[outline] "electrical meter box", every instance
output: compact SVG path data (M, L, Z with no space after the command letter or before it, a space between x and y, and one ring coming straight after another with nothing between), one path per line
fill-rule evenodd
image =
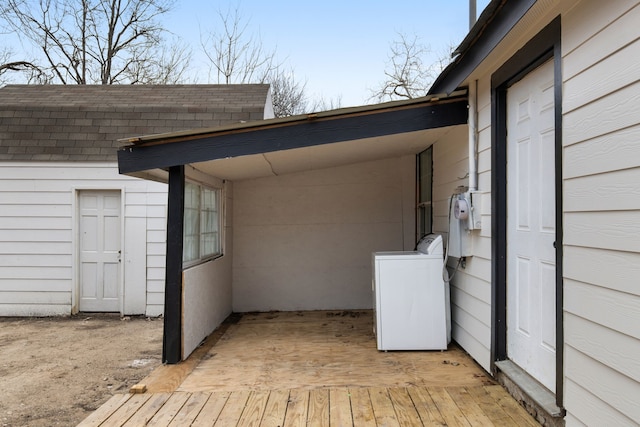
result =
M474 193L467 192L456 193L451 197L449 211L449 232L447 240L448 246L447 254L451 257L458 258L466 257L472 255L472 241L471 230L481 227L477 205L474 206L473 199ZM479 199L479 193L475 196Z

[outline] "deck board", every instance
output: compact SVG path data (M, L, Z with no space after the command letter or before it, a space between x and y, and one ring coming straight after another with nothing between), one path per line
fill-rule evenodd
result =
M171 393L169 398L166 402L149 421L146 425L155 427L160 426L167 426L181 410L191 395L190 393ZM146 424L137 424L141 426Z
M446 425L444 419L428 390L428 389L420 387L409 387L407 390L417 411L423 425L427 427L434 426L442 426Z
M329 389L316 389L309 392L309 401L307 419L307 427L323 427L329 425Z
M329 390L330 420L330 426L336 426L353 427L353 421L350 398L348 389L344 388L333 388Z
M270 392L269 397L261 423L261 427L281 427L285 416L290 392L287 390L274 390Z
M283 427L302 427L306 425L309 396L309 390L296 389L290 391Z
M447 391L446 387L435 387L428 390L441 415L443 416L445 423L448 427L470 427L470 424L456 403Z
M349 391L351 403L353 422L355 426L364 427L376 427L375 416L368 389L366 388L350 388Z
M147 424L164 405L171 396L171 393L160 393L156 394L150 394L150 398L122 425L125 427L133 427Z
M369 393L377 425L381 425L391 427L399 427L400 425L396 417L394 406L389 395L388 389L381 387L369 388Z
M81 422L77 427L98 427L108 418L123 405L134 395L131 394L115 394L111 398L95 411Z
M258 392L251 393L240 418L237 425L239 427L247 427L258 426L262 419L267 403L269 396L269 391L256 391Z
M226 403L216 421L214 425L222 427L235 426L242 415L243 412L250 395L250 391L239 391L231 393Z
M398 421L399 426L415 426L421 423L420 417L409 394L405 388L394 387L389 389L389 395L393 404Z
M447 388L446 390L464 415L465 419L473 426L482 425L492 425L492 422L483 411L466 388L459 388Z
M154 371L152 392L116 395L81 423L82 427L139 425L174 426L337 426L344 427L391 426L467 426L484 425L507 426L535 426L539 425L505 390L484 373L465 353L455 346L444 352L378 352L372 332L372 317L370 312L325 312L267 313L246 315L236 324L231 324L198 364L190 361L190 373L184 374L185 368L178 368L183 381L177 385L177 375L168 375L166 384Z
M178 413L168 425L170 427L179 427L192 424L209 399L210 395L206 393L193 393Z
M226 404L230 394L229 392L224 392L220 393L201 393L204 395L208 395L208 399L201 410L197 415L191 426L193 427L208 427L214 425L220 415L222 410Z
M142 409L147 401L153 396L150 394L135 394L129 399L106 419L105 425L114 425L123 426L134 414Z
M503 408L506 413L513 419L512 425L525 426L529 426L531 427L540 425L528 413L521 411L521 406L508 394L504 390L501 386L496 385L486 387L487 392L494 398L499 406Z

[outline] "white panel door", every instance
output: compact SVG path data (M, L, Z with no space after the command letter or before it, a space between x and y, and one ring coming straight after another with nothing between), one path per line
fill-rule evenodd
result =
M80 256L79 279L79 310L87 312L120 312L120 282L121 226L120 209L121 211L120 191L80 191L79 196L79 250Z
M555 323L556 304L555 291L555 176L554 85L553 61L549 61L533 71L509 89L507 95L507 305L507 349L508 357L554 393L556 374Z

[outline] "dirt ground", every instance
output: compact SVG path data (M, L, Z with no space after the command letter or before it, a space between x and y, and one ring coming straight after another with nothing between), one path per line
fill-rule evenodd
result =
M75 426L116 393L125 393L161 363L163 320L140 317L121 317L112 315L80 315L66 318L0 318L0 426Z

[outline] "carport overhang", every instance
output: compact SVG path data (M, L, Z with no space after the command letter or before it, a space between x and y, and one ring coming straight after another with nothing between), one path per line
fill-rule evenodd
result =
M435 95L408 101L401 101L315 113L219 127L128 138L121 141L122 145L118 152L119 173L135 176L167 176L161 170L168 171L170 167L190 164L221 179L239 179L333 166L346 162L360 161L410 153L419 147L426 148L444 132L444 128L467 123L467 104L466 91L457 91L446 97ZM423 141L416 144L416 135Z
M182 326L182 242L185 177L192 173L203 173L222 180L238 180L291 173L418 153L429 147L455 126L466 125L468 117L467 91L455 91L447 96L431 95L423 98L288 117L207 129L190 130L168 134L134 137L121 141L123 146L118 151L119 173L169 182L168 206L163 354L164 363L176 363L181 360Z

